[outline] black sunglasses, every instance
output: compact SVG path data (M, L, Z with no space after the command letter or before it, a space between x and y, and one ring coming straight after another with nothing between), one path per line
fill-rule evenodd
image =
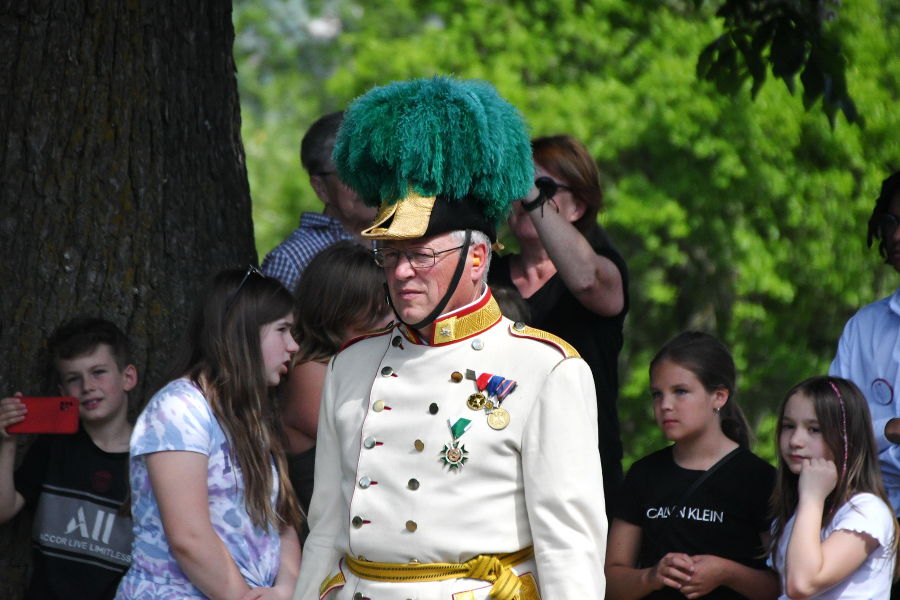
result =
M553 196L560 189L571 191L569 186L562 184L547 176L542 176L535 179L535 185L539 192L537 197L533 201L522 200L521 203L522 208L529 212L540 206L543 216L543 205L548 201L553 201L554 206L556 206Z
M876 225L879 233L882 240L892 237L900 222L899 218L891 213L886 212L877 217Z
M542 176L535 179L535 185L538 189L540 194L548 200L552 198L559 189L570 191L572 190L569 186L562 184L547 176Z

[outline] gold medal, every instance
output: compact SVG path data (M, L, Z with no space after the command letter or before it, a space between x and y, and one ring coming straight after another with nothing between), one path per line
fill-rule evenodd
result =
M467 405L471 410L475 411L482 410L487 400L487 398L484 394L480 392L472 393L467 400Z
M488 414L487 419L488 425L495 430L500 430L505 428L510 423L510 416L507 410L500 407L496 407Z

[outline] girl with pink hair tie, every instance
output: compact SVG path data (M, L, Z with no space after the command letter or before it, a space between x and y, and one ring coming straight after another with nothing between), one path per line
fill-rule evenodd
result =
M897 526L884 490L868 406L861 392L852 382L841 378L818 376L804 381L790 390L781 406L776 432L779 454L778 475L772 501L774 515L771 563L780 575L783 599L811 598L833 600L888 598L895 567L897 540Z

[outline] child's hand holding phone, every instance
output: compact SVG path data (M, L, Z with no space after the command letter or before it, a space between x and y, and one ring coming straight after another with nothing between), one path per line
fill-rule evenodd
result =
M0 400L0 429L3 437L8 437L12 434L31 433L41 434L45 433L66 434L75 433L78 428L78 413L79 407L78 400L73 397L25 397L19 392L14 396Z
M11 436L6 430L7 427L18 424L25 420L25 416L27 413L27 406L21 401L22 393L18 392L12 397L7 397L0 400L0 437L5 438Z

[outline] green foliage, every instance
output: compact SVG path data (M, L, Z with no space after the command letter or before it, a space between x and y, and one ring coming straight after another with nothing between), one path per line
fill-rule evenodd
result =
M821 98L823 111L833 127L837 111L841 110L848 122L862 124L862 120L849 93L845 76L846 60L839 40L826 25L836 19L839 0L772 0L765 2L754 0L723 0L716 14L724 21L725 32L702 50L697 61L697 76L715 83L719 93L735 95L741 92L747 79L752 79L751 95L755 98L766 79L768 65L775 77L782 79L792 94L795 89L795 80L798 74L803 87L803 105L808 110ZM702 5L703 0L695 0L695 4Z
M250 2L236 3L241 92L245 100L244 129L260 251L268 249L296 225L298 199L308 198L295 150L305 126L321 113L340 108L365 90L392 80L446 74L487 79L527 117L534 135L566 132L582 139L600 164L607 205L601 219L629 264L632 302L621 363L621 415L627 462L665 444L651 416L646 372L649 359L666 340L688 327L715 332L731 346L740 372L738 400L763 435L772 435L766 419L787 389L805 377L826 371L844 322L859 306L886 294L897 279L865 245L865 224L883 177L900 167L900 113L894 109L900 93L900 26L897 0L846 2L830 29L848 58L846 81L866 122L865 128L829 123L818 113L808 113L783 85L762 85L752 94L721 95L712 83L696 78L696 62L707 41L723 34L719 20L685 2L538 0L375 0L304 5L310 18L326 13L339 17L343 33L325 41L298 34L291 40L271 40L271 50L251 53L243 41L249 26L257 33L264 27L249 18ZM286 1L267 0L271 21ZM772 441L760 438L757 448L774 448Z

